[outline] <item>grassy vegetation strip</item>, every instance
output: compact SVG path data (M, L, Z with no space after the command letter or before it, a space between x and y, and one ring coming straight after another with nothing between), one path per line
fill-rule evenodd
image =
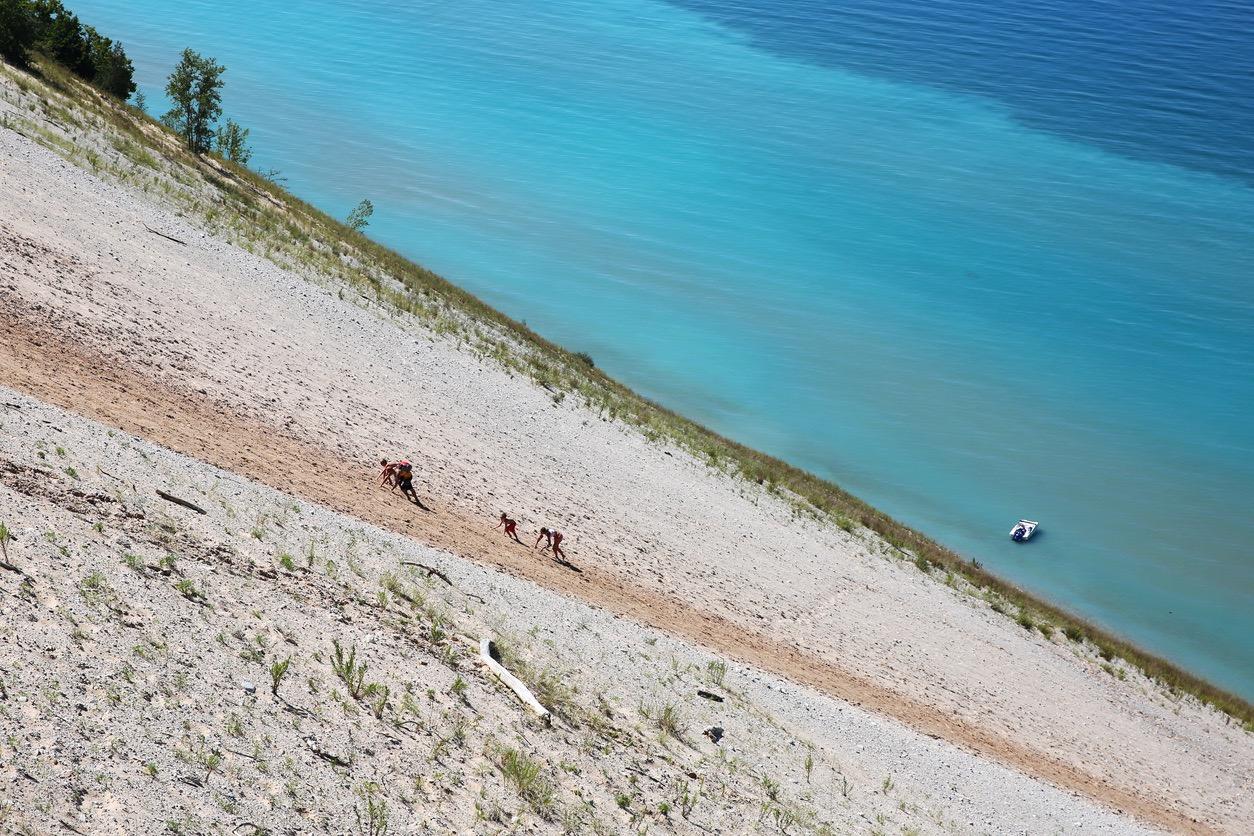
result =
M648 439L678 445L726 475L757 483L804 515L849 531L863 525L926 571L938 566L984 591L997 608L1028 628L1060 629L1072 641L1092 643L1107 662L1118 656L1176 694L1189 694L1242 722L1248 731L1254 732L1253 704L993 574L816 475L731 440L641 396L597 369L587 355L566 350L438 275L348 227L251 170L217 158L191 155L173 134L143 112L105 96L52 62L38 61L39 80L9 67L3 70L19 87L44 99L44 114L73 134L92 128L105 132L119 159L112 161L93 149L79 146L32 120L5 123L75 162L162 197L236 243L315 280L340 282L385 311L407 313L435 332L456 339L464 347L544 386L559 402L568 395L579 397L588 408L637 428Z

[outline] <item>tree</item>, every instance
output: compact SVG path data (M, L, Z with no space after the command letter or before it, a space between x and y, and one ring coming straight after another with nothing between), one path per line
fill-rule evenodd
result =
M220 100L223 83L221 76L226 70L213 59L204 57L190 49L184 49L179 63L170 75L165 90L175 106L162 117L163 121L183 138L190 150L199 155L210 151L214 135L214 124L221 114Z
M146 113L147 100L145 94L140 90L136 90L133 99L134 107L141 111Z
M349 214L346 221L347 226L351 229L359 232L369 225L369 220L373 213L373 206L370 200L364 198Z
M33 6L38 33L35 47L82 78L92 79L94 72L90 50L85 30L77 16L65 9L60 0L35 0Z
M242 128L238 123L228 119L226 125L220 128L217 133L217 142L218 152L225 158L245 167L251 158L252 151L246 144L249 133L249 129Z
M34 10L27 0L0 0L0 57L16 66L25 66L27 50L34 44L38 31Z
M123 101L127 100L136 88L133 78L135 69L121 44L101 35L93 27L87 26L85 31L94 73L92 79L98 87Z

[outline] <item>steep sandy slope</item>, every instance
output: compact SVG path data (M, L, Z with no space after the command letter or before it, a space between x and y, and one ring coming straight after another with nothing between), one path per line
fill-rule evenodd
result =
M1173 828L1210 827L1240 832L1254 820L1251 735L1189 699L1174 698L1130 669L1103 665L1090 648L1022 628L962 585L917 569L867 532L816 525L761 487L722 475L679 449L666 449L615 422L517 378L405 317L392 317L322 278L312 282L212 236L133 193L90 176L19 136L0 130L0 285L6 319L0 342L0 374L14 386L327 504L694 638L775 671L866 703L973 749ZM531 553L493 537L492 520L507 509L530 530L549 523L567 532L569 550L582 575L536 563ZM368 490L373 460L399 451L415 457L430 513L403 507ZM184 244L151 235L145 227L162 230Z
M15 570L0 570L0 817L4 832L159 833L368 833L369 806L385 811L391 832L820 832L1144 832L1123 817L876 716L754 670L727 664L702 649L448 554L303 502L0 388L0 516L17 538L6 547ZM494 636L557 716L550 729L537 721L479 665L462 637ZM334 669L335 643L366 667L358 699ZM204 517L156 497L158 487L204 507ZM725 731L717 744L701 732L712 725ZM271 666L288 661L275 689ZM512 768L531 763L535 778Z

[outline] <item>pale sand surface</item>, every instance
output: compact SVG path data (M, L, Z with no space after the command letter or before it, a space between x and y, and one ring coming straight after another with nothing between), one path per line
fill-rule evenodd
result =
M65 337L177 391L203 393L228 411L270 425L343 459L359 461L364 481L379 454L410 453L418 464L420 491L437 512L411 523L428 540L479 519L488 531L499 509L512 512L529 532L546 523L566 531L572 561L643 590L663 594L809 655L1012 746L1007 761L1033 752L1098 780L1089 792L1132 793L1153 808L1235 833L1254 823L1251 735L1188 700L1173 700L1129 670L1125 682L1104 673L1095 657L1056 636L1048 641L904 562L884 557L884 547L864 531L851 534L794 518L788 505L753 485L718 474L679 450L667 450L570 402L554 405L551 395L403 319L390 320L222 241L120 188L99 181L13 133L0 132L1 294L23 322L44 320ZM496 546L506 556L474 555L524 565L533 555ZM145 232L144 223L189 242L181 247Z
M371 781L388 802L392 833L559 832L575 821L573 832L724 832L811 832L824 823L834 833L1145 833L1133 820L866 711L754 669L731 665L721 680L708 666L716 658L704 649L537 586L269 489L0 387L0 516L16 529L9 556L25 575L0 570L0 645L5 693L0 721L0 777L9 789L0 803L0 830L51 832L70 825L85 833L156 833L175 821L186 833L236 832L245 821L282 833L355 833L361 786ZM502 637L534 666L558 676L587 715L563 710L551 730L542 727L476 663L457 635ZM500 776L492 747L517 748L542 763L560 809L547 819L531 812ZM370 681L391 689L380 720L346 694L329 667L333 640L357 649ZM679 710L682 741L663 735L643 713L667 705ZM155 497L154 485L202 506L204 517ZM378 592L389 573L422 608ZM270 694L269 664L291 658L277 697ZM441 613L447 638L433 638L430 613ZM406 562L437 567L452 587ZM711 724L726 731L717 745L701 734ZM337 769L314 749L352 762ZM215 751L223 760L210 772L201 761ZM194 602L178 592L184 581L202 597ZM699 797L683 815L683 793Z

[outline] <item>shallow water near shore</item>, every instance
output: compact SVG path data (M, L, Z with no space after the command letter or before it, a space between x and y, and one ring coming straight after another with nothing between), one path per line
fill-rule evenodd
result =
M1012 43L983 4L966 4L967 15L904 16L894 3L863 2L839 20L799 3L717 6L642 1L402 3L387 12L365 2L246 3L85 0L72 5L87 22L124 42L155 112L163 79L185 45L215 56L228 67L226 112L252 129L255 169L279 168L293 191L339 217L364 196L377 205L370 233L599 364L634 388L723 433L819 473L984 565L1248 697L1254 697L1254 526L1245 507L1254 495L1254 258L1254 159L1246 104L1219 64L1200 61L1194 86L1181 93L1186 62L1147 35L1144 55L1122 55L1117 85L1101 90L1099 69L1027 73L1087 24L1094 55L1125 26L1183 44L1243 30L1250 13L1221 6L1175 18L1153 4L1088 19L1057 3L1058 28L1037 8L1035 52L999 56L1005 84L985 58ZM1040 539L1014 547L1006 535L1020 515L1042 520ZM1224 60L1248 69L1251 47L1234 44ZM809 26L779 26L789 8Z

